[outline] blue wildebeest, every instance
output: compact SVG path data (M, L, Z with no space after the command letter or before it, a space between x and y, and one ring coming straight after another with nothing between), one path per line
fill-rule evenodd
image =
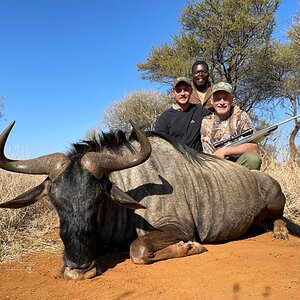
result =
M14 122L0 135L0 167L9 171L32 174L44 174L49 175L41 184L10 201L0 204L1 208L18 208L30 205L44 197L48 197L57 211L60 222L60 236L64 245L64 266L62 270L64 277L68 279L80 279L91 278L102 272L97 260L98 255L104 246L130 245L130 256L133 262L139 264L153 263L160 260L197 254L208 250L200 244L223 242L237 238L246 232L253 222L269 216L274 222L273 234L276 238L287 239L288 233L282 216L285 203L285 198L278 182L263 172L249 170L234 163L208 155L197 153L177 143L172 139L149 132L145 134L132 122L136 137L127 138L123 132L105 133L90 141L74 144L73 150L67 155L60 153L51 154L28 160L11 160L5 157L4 150L5 144Z

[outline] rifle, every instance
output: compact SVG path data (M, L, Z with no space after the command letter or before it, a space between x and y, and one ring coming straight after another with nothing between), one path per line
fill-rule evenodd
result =
M217 142L214 142L213 145L216 149L217 148L229 145L231 142L235 142L241 139L242 138L250 135L253 134L253 129L251 128L247 129L247 130L240 134L230 138L226 140L222 140Z
M276 130L279 126L290 121L299 117L300 117L300 115L296 115L298 116L295 116L280 122L258 131L254 133L253 132L252 128L247 130L241 134L226 140L213 143L213 146L216 148L226 146L238 146L249 142L258 143L260 142L272 132Z

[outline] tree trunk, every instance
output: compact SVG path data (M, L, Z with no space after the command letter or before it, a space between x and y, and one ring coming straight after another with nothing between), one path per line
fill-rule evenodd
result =
M290 154L289 160L289 164L298 163L296 164L300 165L300 159L295 142L295 140L300 128L300 121L295 120L295 126L291 133L289 140Z

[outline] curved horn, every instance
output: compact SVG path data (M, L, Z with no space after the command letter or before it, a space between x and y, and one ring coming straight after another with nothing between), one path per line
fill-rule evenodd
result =
M65 154L61 153L56 153L47 155L32 159L24 160L11 160L5 157L4 152L5 145L9 134L15 123L14 120L3 132L0 136L0 168L10 171L20 173L33 174L48 175L51 180L55 179L67 166L69 162L69 158Z
M141 129L132 121L128 120L134 129L138 138L141 147L140 152L134 155L130 154L130 155L121 156L113 155L109 153L104 153L90 152L85 154L82 159L81 162L82 165L97 178L101 178L102 174L105 172L111 172L121 170L139 165L145 161L150 157L151 151L151 145L148 139Z

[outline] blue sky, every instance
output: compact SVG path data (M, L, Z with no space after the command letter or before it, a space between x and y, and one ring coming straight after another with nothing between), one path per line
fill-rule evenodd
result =
M158 88L157 86L141 79L140 74L136 69L136 64L145 61L152 47L171 41L171 36L179 32L181 25L178 20L187 2L182 0L147 1L141 0L9 0L0 0L0 95L5 97L3 111L5 118L0 120L1 132L11 121L17 120L7 143L8 153L19 156L32 157L53 152L64 152L68 150L70 143L80 141L91 127L100 125L106 108L124 97L126 93L134 90ZM299 6L299 0L283 0L278 12L276 36L282 38Z

